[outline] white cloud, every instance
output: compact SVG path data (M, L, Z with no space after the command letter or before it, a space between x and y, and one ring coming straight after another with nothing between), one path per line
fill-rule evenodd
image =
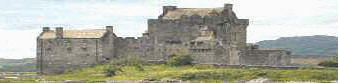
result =
M5 30L0 28L0 39L1 37L0 44L1 48L0 49L0 58L8 58L13 59L22 58L26 57L24 58L31 57L29 58L35 57L36 42L36 38L39 32L40 31L34 30Z

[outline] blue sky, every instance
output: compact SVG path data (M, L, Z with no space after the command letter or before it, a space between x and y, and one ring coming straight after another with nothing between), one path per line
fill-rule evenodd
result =
M276 39L280 37L303 36L318 35L323 35L338 36L338 1L334 0L0 0L0 47L0 58L22 58L35 57L36 42L36 38L41 31L41 27L46 26L54 27L61 26L67 29L101 28L107 25L111 25L115 26L115 31L118 36L140 36L147 28L147 19L156 18L162 11L162 6L167 5L175 5L179 7L190 8L205 8L222 7L226 3L234 3L234 10L239 18L250 19L250 24L248 28L248 42L252 43L263 40L269 40Z

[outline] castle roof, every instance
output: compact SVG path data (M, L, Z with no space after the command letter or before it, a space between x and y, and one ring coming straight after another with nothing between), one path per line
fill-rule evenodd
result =
M107 32L106 29L91 29L89 30L64 30L63 33L63 38L100 38ZM52 31L44 32L43 33L40 37L42 39L49 39L56 38L56 35L55 30L50 30Z
M168 11L162 18L165 19L178 19L182 18L180 17L184 15L189 16L191 16L195 14L203 17L206 16L214 16L220 14L221 14L221 13L223 10L223 8L176 8L178 9Z

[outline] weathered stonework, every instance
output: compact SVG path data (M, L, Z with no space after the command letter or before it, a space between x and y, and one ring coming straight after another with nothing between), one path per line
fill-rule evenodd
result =
M114 34L111 26L107 26L105 30L93 30L88 32L84 31L73 32L57 28L53 31L46 27L38 38L37 54L38 62L38 66L40 73L60 72L70 68L80 68L92 65L101 64L107 62L116 56L138 56L148 61L154 62L159 61L168 61L170 56L176 53L183 53L193 55L194 63L199 64L213 64L236 65L260 65L275 66L284 65L289 63L288 56L290 53L284 50L263 50L254 45L247 45L246 40L247 27L249 24L249 19L238 19L232 8L232 4L225 4L225 6L220 8L178 8L175 6L163 6L163 13L156 19L148 19L148 31L144 33L142 37L125 37L127 38L118 37Z
M65 71L66 69L79 68L85 67L107 62L111 57L115 55L114 50L114 39L116 39L115 35L112 31L112 27L107 26L107 30L94 30L90 31L72 30L64 30L60 27L55 30L49 30L49 27L45 27L43 31L37 40L37 60L39 73L43 74L44 73L60 73ZM91 38L86 38L89 36Z

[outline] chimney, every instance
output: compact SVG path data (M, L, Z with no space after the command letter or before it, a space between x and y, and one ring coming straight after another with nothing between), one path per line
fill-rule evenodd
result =
M163 6L163 15L164 15L169 11L175 10L177 7L178 6Z
M229 15L227 16L232 16L233 6L233 4L225 4L224 7L225 12L226 10L225 14Z
M56 37L59 38L63 38L63 27L56 27Z
M113 32L113 26L106 26L107 33L108 32L114 33Z
M233 8L233 4L225 4L224 8L225 6L225 10L226 9L232 10Z
M43 32L49 32L50 31L50 27L43 27Z

